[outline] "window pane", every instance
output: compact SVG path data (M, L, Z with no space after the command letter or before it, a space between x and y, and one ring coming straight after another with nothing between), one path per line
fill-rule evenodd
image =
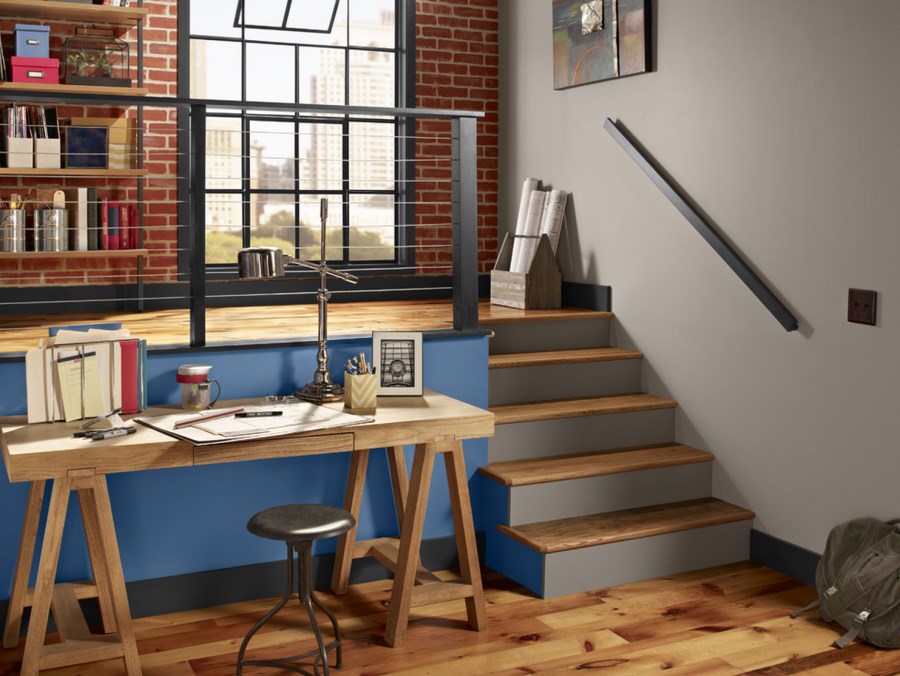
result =
M293 0L287 24L287 28L322 31L327 30L332 23L336 25L346 13L346 4L343 0L336 4L333 0ZM338 5L336 13L334 7Z
M394 126L390 124L368 123L351 123L350 128L350 189L355 190L394 190L395 164Z
M292 195L262 193L251 195L251 214L255 223L251 225L251 242L253 246L274 246L280 248L286 253L292 256L296 255L294 240L295 226L295 203Z
M346 1L340 0L331 32L321 32L328 28L334 6L333 0L293 0L285 31L280 29L283 20L284 6L283 0L253 0L268 5L259 11L248 13L247 25L271 25L272 29L246 28L246 39L287 44L325 44L345 46L347 42ZM250 21L257 17L260 21Z
M371 106L394 107L396 98L394 85L395 81L394 62L394 55L388 52L366 51L353 51L350 55L349 90L349 104L356 106Z
M281 28L285 16L287 0L243 0L243 14L241 18L242 23L249 25L255 25L276 28Z
M349 37L351 46L395 48L395 0L355 0L350 6L350 26Z
M331 105L345 105L346 50L340 48L300 48L298 69L300 76L300 96L301 100L316 104ZM308 98L303 98L308 91Z
M241 51L239 43L202 40L191 40L190 84L191 83L191 97L219 100L241 100Z
M295 87L294 48L286 46L249 43L247 47L247 62L246 66L247 86L247 100L263 102L295 102Z
M300 239L301 243L300 258L308 260L317 261L321 260L321 226L320 197L312 195L303 195L300 204L300 218L301 224ZM343 223L341 198L337 196L327 196L328 206L326 244L326 255L328 260L342 260L342 237Z
M262 190L294 190L294 171L295 143L294 124L290 122L282 123L278 122L250 120L250 127L250 188Z
M206 168L207 190L240 190L242 186L242 156L241 123L239 119L209 117L207 121L206 154Z
M242 203L240 195L226 194L208 194L206 204L206 217L207 221L206 236L206 264L236 264L238 251L242 246Z
M224 2L220 0L190 0L190 28L191 34L225 37L240 37L240 29L234 26L237 5L235 1Z
M394 248L395 220L394 197L390 195L375 195L369 197L354 195L350 211L350 260L356 262L370 260L395 260Z
M300 190L341 190L343 182L342 176L343 166L343 138L341 124L312 124L310 125L301 125L300 137L301 143L305 142L309 144L305 154L306 161L301 164Z

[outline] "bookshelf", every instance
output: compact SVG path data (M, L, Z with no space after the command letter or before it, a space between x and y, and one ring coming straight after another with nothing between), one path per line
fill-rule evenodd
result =
M143 128L143 109L138 102L150 92L143 84L143 24L149 13L144 6L118 7L51 0L0 0L0 19L34 19L50 22L67 22L93 27L104 25L123 32L135 29L137 86L121 87L76 84L59 84L0 82L0 104L15 102L18 95L27 94L32 102L35 94L47 94L50 101L53 94L69 94L90 96L135 97L137 109L137 129ZM149 174L143 167L143 150L142 135L138 133L134 148L137 155L137 168L129 169L85 168L0 168L0 178L32 182L47 178L69 179L94 178L101 184L108 180L134 180L137 193L137 204L143 205L144 180ZM143 308L144 261L149 257L149 250L143 247L143 209L138 207L136 248L117 250L0 252L0 260L19 260L38 257L43 260L75 260L101 257L109 259L135 259L139 310ZM144 4L137 0L136 5Z

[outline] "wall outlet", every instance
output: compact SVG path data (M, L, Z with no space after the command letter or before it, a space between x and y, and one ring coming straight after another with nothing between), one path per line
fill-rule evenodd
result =
M869 290L849 289L848 314L848 321L851 322L872 325L876 325L876 306L877 292Z

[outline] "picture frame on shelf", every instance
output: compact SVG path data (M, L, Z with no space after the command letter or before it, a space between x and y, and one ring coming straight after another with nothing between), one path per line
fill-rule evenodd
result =
M372 363L375 368L378 381L377 396L423 396L423 353L421 332L404 332L376 331L372 333L373 353Z

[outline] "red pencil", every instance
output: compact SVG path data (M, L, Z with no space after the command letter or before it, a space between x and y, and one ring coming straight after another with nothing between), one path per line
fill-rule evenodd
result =
M245 408L237 408L217 412L197 418L176 422L174 426L175 429L194 425L200 423L238 413L243 412Z

